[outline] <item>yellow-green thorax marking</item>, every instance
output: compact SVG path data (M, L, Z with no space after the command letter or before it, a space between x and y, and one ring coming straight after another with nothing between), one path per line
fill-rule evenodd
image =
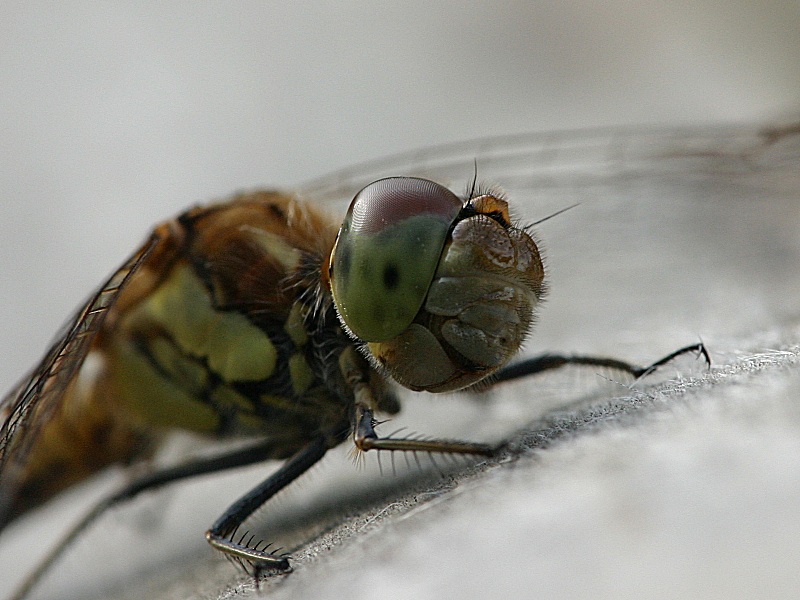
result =
M304 286L313 268L326 258L325 237L330 241L334 230L304 211L301 204L279 196L263 204L228 205L187 215L179 221L185 229L186 248L163 273L157 285L121 315L107 347L110 379L135 421L161 427L174 427L216 434L263 433L284 438L303 437L303 431L316 429L329 411L343 419L343 406L308 363L319 360L309 340L325 329L308 317L318 301ZM289 223L290 218L316 223L323 238L301 237ZM332 318L327 337L337 339L338 326ZM346 341L339 331L339 343Z

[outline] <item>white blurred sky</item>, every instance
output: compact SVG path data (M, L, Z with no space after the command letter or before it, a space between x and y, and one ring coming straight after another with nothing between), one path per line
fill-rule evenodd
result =
M0 385L5 390L36 360L63 319L143 237L150 226L193 203L257 185L288 186L349 164L411 148L486 135L598 125L733 122L777 118L800 108L800 6L796 1L652 2L407 2L403 3L321 2L3 2L0 7L0 300L3 325Z

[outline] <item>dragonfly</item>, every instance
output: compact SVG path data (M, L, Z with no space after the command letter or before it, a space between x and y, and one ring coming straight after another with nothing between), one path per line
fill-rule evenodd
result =
M461 197L439 182L463 180L470 167L502 174L504 186L551 189L555 179L575 177L585 189L587 173L598 179L621 164L627 169L691 159L706 164L722 161L750 164L794 132L790 129L736 129L698 132L581 132L486 139L412 153L346 170L304 186L296 194L258 191L190 210L156 227L149 237L71 319L39 365L0 403L0 528L110 464L129 464L155 453L166 432L177 428L216 438L256 435L258 442L229 453L146 474L96 505L61 541L18 593L24 595L68 544L110 507L146 491L185 479L268 460L284 460L279 470L232 504L205 534L210 545L254 572L289 570L289 558L237 532L250 515L320 460L329 449L349 441L361 451L495 455L505 446L450 439L427 440L379 435L379 417L399 411L396 387L439 393L479 386L490 387L571 364L615 369L640 378L684 353L697 352L709 360L703 344L685 345L644 366L605 356L554 354L517 358L547 286L547 272L531 230L513 218L514 197L470 183ZM353 199L341 224L325 214L345 198Z

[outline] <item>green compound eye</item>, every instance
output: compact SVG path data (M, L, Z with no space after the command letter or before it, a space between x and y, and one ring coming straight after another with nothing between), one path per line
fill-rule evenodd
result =
M437 268L449 229L464 203L448 189L434 182L422 179L398 177L379 180L368 185L355 196L342 225L330 261L330 274L332 294L341 321L356 337L369 342L380 342L396 337L410 325L422 306Z

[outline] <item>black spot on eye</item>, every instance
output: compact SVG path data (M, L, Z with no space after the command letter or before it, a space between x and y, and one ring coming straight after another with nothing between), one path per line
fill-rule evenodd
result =
M383 273L383 283L386 289L391 290L395 289L399 282L399 272L397 266L394 264L389 264L384 267Z

